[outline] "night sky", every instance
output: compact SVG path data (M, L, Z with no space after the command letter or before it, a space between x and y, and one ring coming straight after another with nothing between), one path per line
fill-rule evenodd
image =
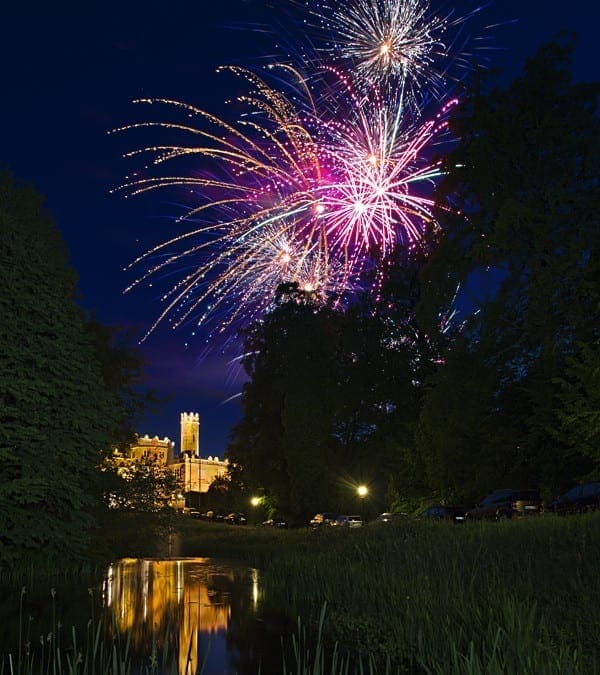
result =
M102 323L124 325L140 338L158 315L160 306L154 289L148 287L123 295L123 290L135 276L122 270L134 257L169 237L173 217L180 214L176 196L168 191L128 199L109 193L132 168L121 156L136 146L134 138L106 133L113 128L140 120L144 113L130 103L136 97L165 97L187 102L223 115L223 101L239 92L231 91L231 80L214 73L217 65L230 63L259 64L261 55L280 54L276 37L259 30L259 25L282 22L290 27L290 36L302 26L293 24L294 11L287 0L232 0L156 3L106 1L102 3L9 3L2 8L2 98L0 142L0 164L11 168L18 179L31 183L44 195L62 233L79 276L82 302ZM214 349L205 354L205 335L190 339L189 328L173 332L167 327L152 335L141 347L148 361L147 383L172 399L159 414L146 419L138 432L171 437L179 447L179 411L195 411L201 414L201 455L223 455L230 427L239 417L239 399L226 400L240 392L244 377L238 369L227 364L235 355ZM474 34L486 24L504 23L492 32L495 51L485 53L490 64L501 69L508 81L518 74L525 58L564 27L579 35L574 68L577 79L598 79L597 28L600 24L600 3L583 0L564 2L533 0L496 0L467 25ZM458 13L474 6L466 1L460 3Z

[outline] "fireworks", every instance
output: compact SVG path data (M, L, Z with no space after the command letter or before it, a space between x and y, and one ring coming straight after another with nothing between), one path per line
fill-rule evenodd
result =
M449 85L459 79L462 72L472 67L472 59L466 50L469 42L463 30L467 21L480 11L481 7L477 6L466 15L456 15L453 9L432 9L428 0L304 0L311 19L309 23L320 52L352 73L356 82L371 86L376 85L392 95L399 93L398 101L400 109L408 103L412 114L418 114L427 96L442 100L448 95Z
M424 82L438 88L443 85L443 71L436 69L436 61L447 58L448 48L444 41L444 35L448 27L450 16L440 17L429 13L427 4L421 0L358 0L353 3L335 3L330 17L317 10L316 15L334 39L329 48L333 56L348 62L359 77L369 81L387 82L392 75L392 84L420 88Z
M174 328L188 322L209 326L213 332L242 326L269 310L279 283L294 282L317 300L341 299L361 287L363 274L373 257L384 257L398 245L413 246L427 228L437 228L430 184L440 175L439 164L432 160L433 145L445 135L445 114L454 101L447 101L433 118L423 120L414 110L409 114L404 104L405 94L446 50L441 39L449 20L432 17L421 0L357 0L335 10L328 20L341 56L353 64L351 69L315 62L307 74L288 64L273 65L260 74L241 67L223 68L246 81L246 93L237 99L235 120L228 121L192 105L165 99L143 99L135 102L161 112L157 120L128 125L116 131L159 130L168 142L143 146L126 156L147 158L159 175L137 176L116 189L132 195L163 188L186 191L193 203L179 221L183 232L147 252L129 267L146 266L127 291L150 279L179 276L164 294L162 311L146 335L167 319ZM174 164L179 171L162 173Z

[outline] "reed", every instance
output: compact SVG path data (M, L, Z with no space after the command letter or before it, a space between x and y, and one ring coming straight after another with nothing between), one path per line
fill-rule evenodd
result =
M113 623L109 627L100 619L95 625L89 622L83 644L79 640L74 626L67 632L69 640L63 642L61 627L53 623L53 630L41 636L39 646L33 646L29 640L19 644L17 653L10 652L0 657L0 675L133 675L178 675L177 652L179 646L175 635L166 635L159 649L155 641L150 652L144 660L134 658L130 650L130 633L123 638ZM202 664L197 673L204 672ZM18 621L24 621L22 615Z
M271 606L287 610L289 616L300 616L292 642L282 650L282 672L300 675L391 675L397 673L444 675L522 674L593 675L600 672L599 636L600 632L600 513L571 518L545 517L515 522L457 525L412 520L348 531L276 530L180 520L180 554L234 559L260 568L263 600ZM14 652L2 657L0 675L23 675L159 673L176 673L171 638L156 644L144 663L133 663L128 639L92 616L82 641L71 630L66 639L54 624L36 652L30 648L32 638L20 595L18 643Z
M142 660L133 658L131 650L131 631L124 636L117 631L114 617L108 627L101 619L95 624L88 622L84 643L80 643L74 626L68 632L70 641L61 643L61 632L53 618L52 631L42 637L39 649L32 649L29 641L19 644L18 652L5 654L0 659L0 675L134 675L184 675L178 671L178 655L179 647L177 633L168 626L159 645L155 635L149 654ZM363 660L336 645L331 648L326 646L323 638L325 624L326 606L322 606L316 638L298 617L295 635L291 635L291 645L282 644L282 673L301 675L349 675L353 673L368 675L393 675L389 662L385 670L378 670L373 659ZM185 675L212 675L206 671L208 651L204 659L195 671L186 670ZM187 647L187 664L191 663L192 641ZM22 613L19 618L20 624L23 620Z
M272 532L223 527L210 531L210 523L198 529L196 540L188 531L186 549L189 554L198 549L205 555L228 555L260 567L265 596L272 605L286 607L292 615L302 615L316 631L321 606L328 604L325 638L375 660L380 667L388 659L407 672L440 673L599 673L600 597L600 513L570 518L548 517L505 523L477 523L461 526L412 520L348 531L337 530Z

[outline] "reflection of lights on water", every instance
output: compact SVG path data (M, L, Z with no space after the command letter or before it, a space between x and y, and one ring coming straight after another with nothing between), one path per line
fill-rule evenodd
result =
M120 593L119 594L119 611L120 617L122 621L124 620L126 611L125 598L125 584L121 578L119 586Z
M235 610L231 604L232 593L245 595L245 611L256 612L259 600L258 570L246 567L242 576L228 565L221 565L205 558L178 560L154 560L126 559L108 567L104 585L105 606L112 608L120 633L131 635L132 649L138 649L159 633L165 634L167 624L178 637L180 648L177 656L180 675L198 672L200 635L221 634L220 641L228 633Z
M177 563L176 585L177 593L177 599L179 603L180 603L183 596L184 584L182 570L182 561L178 560Z
M255 568L251 570L252 580L252 595L254 608L256 608L258 603L258 572Z
M112 606L113 598L113 588L114 570L113 565L109 565L108 572L106 583L106 602L108 607Z
M148 614L148 597L149 575L149 562L145 560L143 563L143 592L142 590L143 598L143 616L145 622Z

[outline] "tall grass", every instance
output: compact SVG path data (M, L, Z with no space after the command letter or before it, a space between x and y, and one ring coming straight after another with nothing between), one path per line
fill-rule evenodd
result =
M227 557L261 568L262 601L288 611L290 616L301 616L290 647L282 651L282 672L300 675L389 675L400 673L443 675L566 674L593 675L600 672L600 513L570 518L546 517L515 522L456 525L410 520L347 531L275 530L268 528L243 528L195 521L181 520L178 555ZM21 601L18 648L0 663L0 675L112 674L177 672L173 652L156 643L144 663L134 662L128 640L92 617L82 641L71 631L65 639L54 625L37 651L32 650L27 620ZM174 641L165 638L160 644L172 645Z
M179 660L177 656L180 648L177 631L167 627L160 643L154 638L149 654L142 659L133 656L131 648L131 631L124 636L118 632L114 616L108 627L101 619L95 625L92 619L88 623L84 641L80 642L74 626L67 633L67 641L62 635L61 626L57 624L54 612L52 622L52 630L42 636L38 648L32 648L29 632L19 644L17 652L0 656L0 675L134 675L184 675L178 671ZM323 638L325 619L325 605L321 612L316 638L298 618L296 632L292 637L290 645L281 644L282 666L281 673L301 675L349 675L354 672L366 675L392 675L390 663L384 671L377 669L373 660L367 659L366 664L338 646L326 647ZM191 670L193 644L190 640L187 650L186 675L221 675L207 670L208 652L196 670ZM22 610L19 617L19 625L23 626L24 616ZM275 675L271 671L263 675ZM262 672L259 664L258 675Z
M160 648L156 639L153 640L151 651L143 661L134 657L131 651L131 632L123 637L117 628L115 618L111 619L108 625L101 619L95 622L93 612L87 624L84 638L81 642L74 625L63 636L63 626L56 620L55 594L51 588L53 606L51 626L40 636L37 644L33 642L29 628L30 624L23 610L23 603L20 604L19 623L19 642L17 651L0 655L0 675L131 675L136 672L142 675L178 675L177 655L179 647L176 634L170 635L168 629ZM197 672L203 674L203 665ZM22 588L21 599L26 594Z
M507 523L476 523L463 526L410 520L349 531L330 530L268 533L231 528L236 531L209 531L210 524L197 532L197 538L187 532L186 552L200 550L207 555L223 554L244 558L261 568L265 596L269 601L307 619L310 625L317 626L320 607L328 603L325 639L347 646L357 653L370 656L380 666L390 658L400 672L455 674L474 673L581 673L592 675L600 671L600 513L570 518L546 517Z

